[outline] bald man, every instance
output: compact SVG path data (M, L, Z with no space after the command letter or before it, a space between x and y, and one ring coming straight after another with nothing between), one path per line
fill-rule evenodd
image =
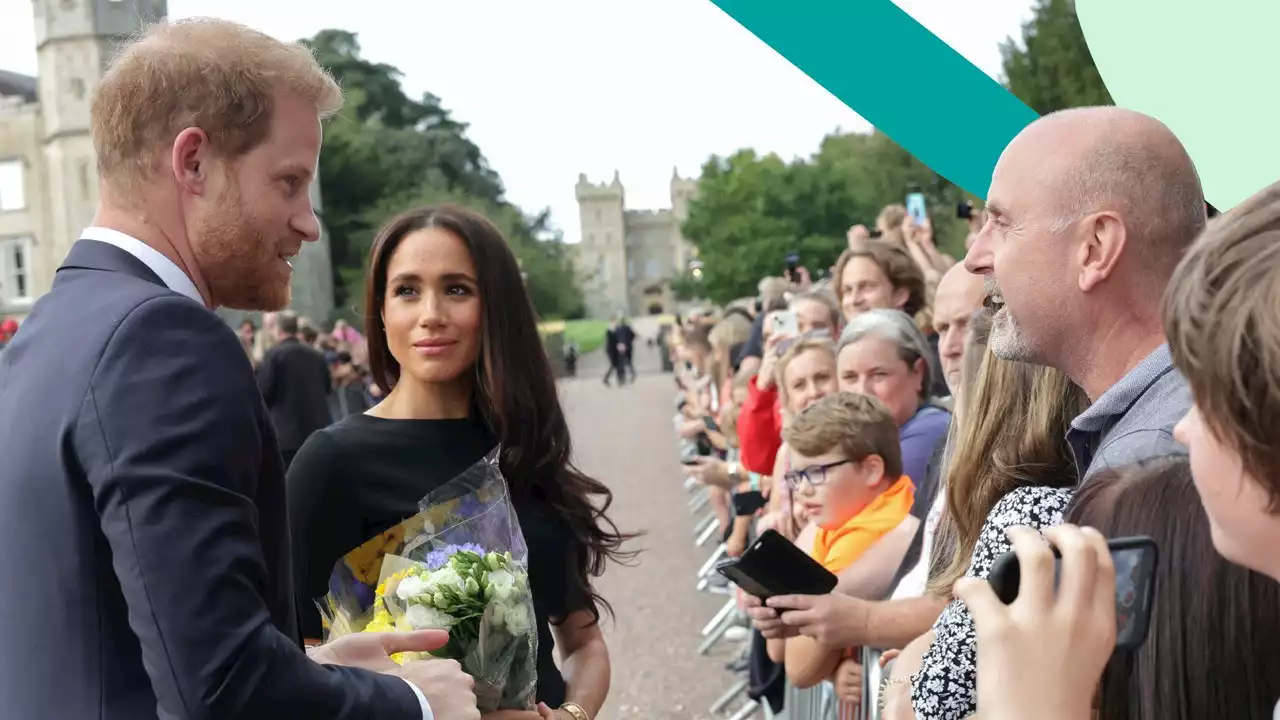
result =
M986 304L994 311L989 348L1000 358L1052 366L1062 371L1086 391L1093 405L1073 421L1068 437L1082 481L1100 470L1155 456L1186 451L1172 437L1172 428L1190 407L1190 397L1184 380L1173 367L1160 320L1161 297L1182 254L1206 224L1206 207L1201 184L1189 155L1168 128L1153 118L1119 107L1071 109L1046 116L1026 127L1007 147L995 167L987 205L988 219L965 258L966 269L985 276Z
M936 289L933 307L933 325L939 336L938 351L945 380L953 396L958 392L961 373L962 360L971 319L976 312L982 309L986 295L983 275L971 273L961 263L952 266L941 278Z

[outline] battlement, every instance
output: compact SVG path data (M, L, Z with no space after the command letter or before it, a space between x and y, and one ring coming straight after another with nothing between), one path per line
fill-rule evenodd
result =
M580 173L577 185L575 187L575 193L579 202L586 200L615 200L622 202L625 197L625 191L620 179L619 173L615 170L613 180L608 183L595 184L590 182L585 173Z
M648 225L663 224L671 222L674 213L669 209L660 209L656 210L649 209L645 210L626 210L625 215L627 225Z

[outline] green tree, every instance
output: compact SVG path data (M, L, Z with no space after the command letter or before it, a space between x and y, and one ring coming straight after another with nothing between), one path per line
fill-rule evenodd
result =
M1021 41L1007 40L1001 47L1006 85L1012 93L1041 115L1072 107L1110 105L1114 103L1094 63L1076 14L1074 0L1037 0L1032 19L1024 25Z
M501 228L523 266L537 311L548 317L572 317L582 313L582 302L562 238L552 228L549 210L529 216L505 199L501 178L466 134L467 125L453 118L440 99L429 92L416 100L404 93L398 68L363 58L356 34L330 28L303 42L342 85L346 101L341 113L326 123L320 167L324 222L329 231L338 307L355 315L363 301L364 268L370 243L378 227L396 213L425 204L450 201L483 212Z
M682 232L696 246L704 266L700 283L683 277L676 288L684 296L696 290L710 300L721 302L752 295L761 276L781 274L787 253L799 252L801 264L815 274L831 266L847 246L847 230L858 223L871 226L883 206L903 202L910 186L918 186L925 195L939 247L957 256L962 252L966 225L956 219L955 207L964 197L962 191L938 176L882 133L840 134L827 136L814 156L786 163L775 155L761 156L748 148L725 158L713 157L703 167L698 190Z

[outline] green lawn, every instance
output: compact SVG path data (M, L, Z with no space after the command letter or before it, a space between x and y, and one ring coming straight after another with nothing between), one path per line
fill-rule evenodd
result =
M590 352L600 347L604 341L604 337L609 325L608 321L602 320L577 320L567 322L564 329L566 341L575 342L582 353Z
M590 352L600 347L603 343L605 333L608 327L608 320L572 320L570 321L553 321L541 324L540 329L543 333L564 332L565 342L576 342L582 354Z

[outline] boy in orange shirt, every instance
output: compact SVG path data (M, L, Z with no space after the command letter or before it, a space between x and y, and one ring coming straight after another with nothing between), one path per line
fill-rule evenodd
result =
M874 397L842 392L826 397L796 416L783 435L790 450L793 470L784 477L795 504L804 507L812 523L796 542L833 574L839 574L855 562L864 551L907 519L914 499L914 482L902 473L899 430L887 408ZM809 687L831 677L847 650L824 648L806 636L785 639L784 662L789 680L797 687Z

